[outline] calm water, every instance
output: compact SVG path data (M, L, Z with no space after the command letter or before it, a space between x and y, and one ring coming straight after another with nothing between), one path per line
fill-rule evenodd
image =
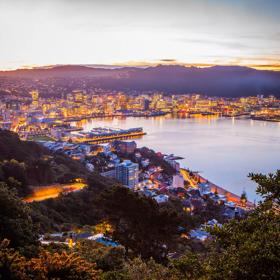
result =
M88 120L81 123L85 130L89 130L93 127L102 126L106 126L123 128L142 127L147 135L140 139L135 140L139 147L145 146L164 153L173 153L184 158L181 162L181 166L189 168L196 171L201 171L202 175L217 184L239 195L245 189L250 200L259 199L255 193L255 184L250 181L247 177L249 172L273 172L280 167L280 123L276 123L248 120L226 119L184 119L174 118L170 116L164 116L153 118L128 118L98 119Z

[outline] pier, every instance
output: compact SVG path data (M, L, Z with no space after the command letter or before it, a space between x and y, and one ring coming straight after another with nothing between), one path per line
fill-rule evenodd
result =
M98 144L110 142L116 140L123 140L135 138L138 138L147 134L144 132L142 127L137 128L123 129L112 128L100 127L96 127L98 128L94 128L89 132L82 132L75 134L77 135L72 135L71 140L75 143L79 143Z
M100 144L114 141L115 140L124 140L136 138L139 138L147 134L144 132L139 132L137 133L126 134L120 135L106 136L102 137L98 137L82 141L83 143L94 144Z

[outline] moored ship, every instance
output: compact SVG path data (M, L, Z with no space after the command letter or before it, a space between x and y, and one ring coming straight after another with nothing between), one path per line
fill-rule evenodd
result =
M74 143L75 142L95 143L94 144L100 143L104 143L109 142L115 140L121 140L140 137L146 134L143 130L143 127L125 129L113 128L101 127L97 127L92 129L88 132L83 131L76 133L72 135L71 139Z

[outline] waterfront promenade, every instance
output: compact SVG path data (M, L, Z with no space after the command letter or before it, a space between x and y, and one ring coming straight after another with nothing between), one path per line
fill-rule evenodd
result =
M193 173L195 175L191 176L190 171L186 169L182 168L180 169L181 173L186 181L193 187L196 187L198 183L208 183L210 188L211 192L216 192L221 195L225 195L228 201L233 202L238 206L240 207L244 207L241 202L241 197L229 191L224 188L213 183L208 180L200 175L197 171ZM247 201L246 206L246 208L251 209L255 207L254 203Z

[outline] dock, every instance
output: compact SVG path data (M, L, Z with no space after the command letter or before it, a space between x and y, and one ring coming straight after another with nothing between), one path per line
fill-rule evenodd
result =
M116 140L125 140L135 138L139 138L145 135L147 135L146 134L141 127L137 128L123 129L108 128L104 128L98 127L100 128L94 128L89 132L82 132L75 134L77 135L72 135L71 140L75 143L99 144L110 142Z

